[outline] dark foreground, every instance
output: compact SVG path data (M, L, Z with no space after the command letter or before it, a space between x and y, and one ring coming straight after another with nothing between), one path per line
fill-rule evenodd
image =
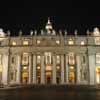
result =
M29 87L18 88L14 89L0 90L0 100L88 100L86 99L91 100L100 100L100 90L98 89L92 88L94 87L82 86L27 86Z

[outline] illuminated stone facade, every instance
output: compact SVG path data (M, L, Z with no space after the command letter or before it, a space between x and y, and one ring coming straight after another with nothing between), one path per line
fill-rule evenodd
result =
M3 30L0 30L0 84L6 84L4 85L11 84L88 84L93 85L100 84L100 33L98 29L99 28L95 28L93 32L88 32L87 36L78 36L76 31L75 30L75 35L67 35L67 31L61 32L56 32L54 31L51 23L49 19L46 25L45 30L41 30L40 34L36 31L31 31L29 36L23 36L21 31L19 36L10 36L10 33L4 34Z

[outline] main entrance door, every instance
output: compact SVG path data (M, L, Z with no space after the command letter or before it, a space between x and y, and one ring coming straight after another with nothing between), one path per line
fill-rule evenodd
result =
M70 72L69 73L69 83L74 83L75 81L75 75L73 71L72 71Z
M75 70L74 66L70 66L69 69L69 83L75 83Z
M51 72L46 72L46 84L51 84Z
M26 72L22 72L22 82L23 84L27 84L28 80L28 72L24 71Z
M96 67L96 80L97 84L100 84L100 67Z
M46 82L46 84L51 84L52 82L52 68L51 67L53 66L49 65L46 65L46 72L45 76L46 80L45 78Z

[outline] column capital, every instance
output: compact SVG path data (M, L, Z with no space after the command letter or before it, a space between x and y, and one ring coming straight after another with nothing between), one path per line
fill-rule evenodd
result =
M32 56L32 54L33 53L29 52L29 56Z
M9 53L5 53L6 57L7 56L11 55Z
M19 55L20 57L21 53L20 51L20 53L16 53L16 55Z
M44 56L44 52L42 52L41 51L40 56Z
M63 55L68 56L68 54L65 54Z
M81 56L83 54L81 53L76 53L75 55L77 56Z
M33 54L32 52L32 56L36 56L38 54Z
M36 52L36 55L40 55L40 56L45 54L43 53L45 52Z
M37 52L35 51L33 51L32 54L37 54Z
M58 55L54 52L53 55L54 56Z
M8 52L2 54L4 55L8 55L9 57L10 53Z
M64 56L66 54L61 54L59 55Z

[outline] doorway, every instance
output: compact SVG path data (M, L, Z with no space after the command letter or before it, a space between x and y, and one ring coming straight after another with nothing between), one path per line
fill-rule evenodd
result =
M74 66L70 66L69 69L69 83L75 83L75 70Z
M52 65L51 64L47 64L46 67L45 78L46 84L51 84L52 82L51 83L52 79Z
M74 83L75 81L75 76L74 72L70 71L72 72L69 72L69 83Z
M100 84L100 67L96 67L96 83L99 84Z
M51 72L49 71L47 72L46 73L46 84L51 84L52 79L51 76Z
M28 82L28 72L23 72L22 75L22 82L23 84L27 84Z

